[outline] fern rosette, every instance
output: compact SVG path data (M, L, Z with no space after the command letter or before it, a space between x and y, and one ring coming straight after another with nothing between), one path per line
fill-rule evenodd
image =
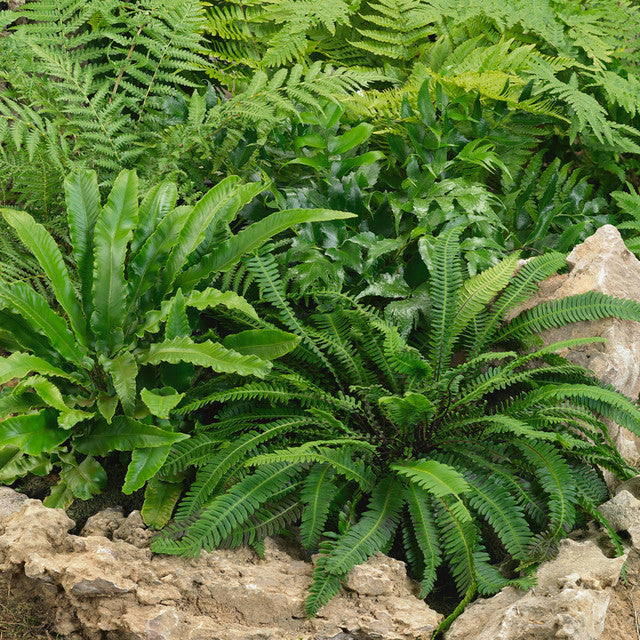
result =
M241 185L235 176L221 181L193 206L176 206L177 187L169 181L153 187L139 203L136 173L122 171L102 206L95 172L76 172L65 181L71 251L69 256L53 237L27 213L3 208L4 218L41 266L44 295L25 282L0 279L1 346L11 354L0 359L0 479L7 484L28 473L43 475L56 468L60 479L45 502L50 506L66 506L75 498L86 499L106 485L106 474L98 459L116 452L130 452L123 490L127 494L142 488L163 465L172 445L189 437L175 413L186 393L207 375L228 374L265 379L272 367L271 361L293 349L300 339L279 329L245 331L224 337L224 343L212 335L200 335L199 313L219 306L258 321L256 310L241 296L206 286L207 281L273 236L299 222L330 219L349 215L325 210L278 211L233 235L229 226L243 206L266 186L262 184ZM164 485L155 479L149 487L143 513L150 524L162 524L181 489L176 477Z
M442 233L435 246L431 268L429 330L409 340L377 312L339 293L315 294L323 312L304 306L295 313L273 256L261 252L247 261L248 279L272 309L267 321L236 317L237 323L255 328L282 327L300 338L297 348L276 362L265 379L189 392L177 413L197 412L206 419L191 439L174 444L159 474L171 475L196 467L195 481L179 505L173 522L151 545L157 552L190 555L215 547L252 543L299 521L301 543L311 551L320 550L306 611L311 616L339 591L347 573L376 552L402 549L426 596L448 570L463 600L459 609L477 593L492 594L507 584L530 585L526 570L548 555L584 513L593 515L607 493L599 468L607 468L622 478L634 473L610 444L603 416L640 434L640 412L630 400L595 380L587 371L558 356L556 350L601 339L570 340L518 355L518 341L542 330L569 322L614 316L640 321L640 303L587 293L527 310L508 322L503 319L535 292L538 283L565 265L562 254L539 255L518 268L517 254L464 281L459 258L459 228Z

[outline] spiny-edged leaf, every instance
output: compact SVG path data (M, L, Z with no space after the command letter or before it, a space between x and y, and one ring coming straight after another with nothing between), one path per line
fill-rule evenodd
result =
M131 460L128 466L122 491L125 495L130 494L144 486L145 482L155 475L165 462L171 448L170 444L156 447L137 448L132 451Z
M295 225L310 222L352 218L355 214L323 209L291 209L274 213L261 220L250 225L234 236L218 245L215 251L203 257L199 264L190 268L177 278L176 284L187 290L192 290L199 281L219 271L224 271L230 268L243 257L258 249L271 238L281 232Z
M179 393L174 389L170 387L150 390L146 388L142 389L140 394L141 398L149 410L151 414L157 417L165 419L169 419L169 415L172 409L174 409L184 396L184 393Z
M165 526L170 519L174 508L182 492L182 482L170 482L164 481L156 477L152 477L148 482L145 491L144 502L141 511L142 518L146 525L153 529L159 529Z
M78 366L91 368L93 364L91 360L86 357L86 351L77 341L74 335L69 329L64 319L54 312L45 299L30 286L23 282L7 283L0 281L0 305L20 314L32 330L41 333L49 339L52 345L62 357Z
M95 241L92 292L94 308L91 318L91 326L100 344L104 344L108 353L123 345L123 327L127 298L124 268L128 245L138 220L138 180L135 172L123 170L116 179L107 201L99 215L95 226L94 243Z
M123 411L127 415L132 416L134 412L136 399L136 381L138 369L132 353L128 351L124 351L112 359L102 356L100 360L104 370L111 375L114 387L122 406Z
M80 279L81 291L85 312L90 317L92 310L91 291L94 254L94 230L100 208L100 196L98 185L97 175L94 171L80 170L75 172L66 178L64 184L68 217L69 231L73 248L73 253L77 266Z
M319 609L330 601L333 597L339 593L342 587L341 577L328 572L326 569L326 564L329 558L329 555L320 555L317 560L313 573L313 581L309 589L309 593L305 602L305 614L310 618L316 615Z
M0 422L0 447L9 446L15 446L28 455L36 456L54 449L68 438L68 432L57 427L57 411L47 409L33 414L16 416L7 418Z
M548 504L549 532L552 538L557 538L572 526L575 520L575 512L576 488L570 469L557 450L551 445L547 443L526 441L516 441L514 444L528 462L536 468L536 475L544 490L549 496Z
M551 328L560 327L570 323L613 317L640 322L640 302L634 300L617 298L595 291L585 293L543 303L521 313L497 333L496 340L503 340L538 333Z
M299 472L300 463L296 462L266 465L243 479L226 492L213 499L202 511L197 521L189 527L182 540L171 540L171 527L167 528L164 535L153 541L151 547L154 552L195 556L203 549L210 551L230 534L235 529L247 521L257 508L269 500L272 494L281 490L284 485L290 482L292 477Z
M439 540L439 535L434 517L433 506L428 492L412 481L404 490L404 495L411 519L411 528L421 553L424 566L423 573L420 580L421 590L420 598L424 598L432 589L436 579L436 570L442 561L442 557Z
M459 291L457 298L457 309L453 318L453 325L451 329L452 339L460 335L472 320L481 312L497 293L507 286L515 270L518 259L518 254L514 253L490 268L466 280Z
M208 340L197 344L187 337L152 344L148 350L141 353L138 357L139 364L157 364L161 362L168 362L174 364L180 362L187 362L197 365L210 368L215 372L234 373L241 375L255 375L259 377L265 377L271 369L271 363L252 355L245 356L226 348L220 344Z
M211 457L210 461L199 471L195 481L188 492L178 510L177 517L184 518L198 511L211 495L214 495L219 484L229 470L243 461L249 452L254 451L259 445L287 432L313 424L313 420L305 416L271 422L264 425L260 431L250 431L233 440L230 444Z
M394 463L389 467L399 474L407 477L436 497L441 497L451 494L456 495L469 491L469 485L462 475L452 467L435 460L421 459L414 461L398 463Z
M97 460L88 455L81 463L76 464L74 459L72 464L63 463L63 467L60 475L61 481L65 483L67 487L72 493L74 497L83 500L87 500L104 489L107 483L107 475L104 469Z
M305 506L302 515L300 530L302 545L306 548L312 549L317 544L324 529L329 511L330 504L337 492L338 488L334 482L335 473L332 467L326 464L317 464L312 467L304 481L300 496Z
M566 264L564 255L557 253L550 253L541 256L537 256L527 261L525 265L517 272L515 276L492 306L491 311L474 342L473 355L485 350L487 343L496 331L500 323L508 312L522 304L536 292L538 283L544 280Z
M461 232L461 227L455 227L439 235L435 243L431 272L430 295L432 303L432 314L431 329L429 341L431 362L434 370L434 378L439 379L441 370L447 368L450 360L452 349L452 334L453 324L457 310L456 305L458 293L462 283L461 269L459 259L459 239Z
M383 549L395 531L397 526L404 500L400 484L394 475L388 475L380 480L371 493L371 497L367 509L357 523L353 526L341 537L336 546L331 552L326 563L326 570L330 573L337 576L343 576L355 566L364 562L370 556Z
M445 556L448 560L457 589L460 594L476 590L477 582L474 555L477 539L477 531L470 513L461 500L452 495L433 498L436 505L436 519L440 533L441 546Z
M258 329L254 330L248 330L225 337L223 341L224 346L237 352L244 355L254 355L264 360L270 360L278 358L291 352L300 342L300 337L290 333L277 329Z
M241 204L238 195L238 188L239 178L235 176L228 176L207 192L197 203L186 218L163 271L162 279L164 290L168 292L176 277L182 269L188 257L204 239L208 228L219 220L227 220L236 214Z
M25 212L3 209L3 214L6 220L16 231L20 239L36 258L52 285L57 300L67 315L76 338L82 346L86 346L86 340L85 321L62 255L55 241L46 229Z
M488 476L481 479L469 478L470 489L469 496L469 503L472 508L486 519L493 528L509 553L516 559L524 560L527 555L527 545L531 538L532 534L520 506L506 488Z
M78 437L73 441L76 450L89 455L98 455L103 456L113 450L122 451L130 451L137 448L154 447L162 447L187 438L188 434L175 433L120 415L113 418L111 424L101 421L91 425L86 434Z
M375 476L370 467L361 460L354 459L354 449L347 446L336 449L321 446L326 442L320 441L316 443L311 443L298 447L294 447L256 456L245 461L245 466L250 466L282 462L297 461L301 463L306 462L327 463L331 465L337 473L355 482L365 490L370 490L374 483ZM368 444L363 442L362 446Z

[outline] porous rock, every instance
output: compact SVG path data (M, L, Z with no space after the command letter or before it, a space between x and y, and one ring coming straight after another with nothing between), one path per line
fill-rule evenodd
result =
M567 258L569 273L552 276L540 284L537 294L512 313L511 317L524 310L545 302L592 291L596 291L618 297L640 301L640 262L626 247L617 229L612 225L604 225L582 243L574 248ZM617 390L635 401L640 393L640 323L612 318L597 321L579 322L543 332L542 338L545 344L581 337L598 336L605 338L606 342L581 346L558 352L578 365L591 369L599 379L614 386ZM611 437L622 456L634 465L640 457L640 440L626 429L609 423Z
M609 522L613 529L617 532L624 532L628 533L634 548L640 551L640 501L629 491L621 487L610 500L602 504L598 509ZM627 484L627 487L634 486Z
M304 603L314 567L291 544L275 539L266 540L264 561L247 549L215 551L190 560L152 554L147 545L149 535L136 512L126 518L117 510L108 510L89 519L80 537L67 533L75 525L62 511L46 508L40 501L27 499L6 488L0 490L0 583L11 581L12 591L40 596L49 612L56 631L74 640L326 640L333 638L393 640L428 638L442 617L417 598L418 586L408 579L403 563L378 554L347 577L347 588L310 620L305 618Z
M526 593L509 586L492 598L478 601L469 606L455 622L445 636L446 640L548 640L552 639L581 640L598 640L603 631L612 588L617 582L626 557L607 558L592 540L577 542L565 539L560 545L559 554L555 559L545 563L538 569L536 586Z

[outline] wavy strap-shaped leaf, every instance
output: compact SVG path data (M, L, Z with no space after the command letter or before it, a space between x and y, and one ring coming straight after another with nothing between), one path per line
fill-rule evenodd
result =
M100 195L98 187L97 174L93 171L82 170L74 173L66 178L64 184L68 217L69 230L73 249L73 254L77 265L85 314L90 317L92 310L91 290L94 255L94 231L100 208Z
M76 438L73 443L77 451L90 455L104 456L111 451L131 451L138 448L166 446L190 437L186 434L176 433L123 416L118 414L109 425L106 421L97 422L88 429L86 434Z
M69 329L64 319L54 312L43 297L30 286L22 282L8 283L0 281L0 307L5 307L20 314L31 328L47 337L53 346L63 358L73 363L79 367L90 367L94 364L86 355L86 350L77 341L74 335Z
M157 364L161 362L168 362L174 364L180 362L187 362L209 368L216 372L235 373L242 375L255 375L259 377L265 377L271 369L271 363L252 355L248 356L241 355L219 344L207 340L201 343L195 343L190 338L186 337L153 344L148 350L142 352L138 357L138 363L143 364Z
M111 376L115 391L119 398L125 415L132 416L134 412L136 399L136 381L138 370L137 364L132 353L127 351L123 351L117 356L111 359L102 356L100 360L104 370Z
M258 329L254 330L248 330L232 335L226 336L223 341L224 346L244 355L254 355L265 360L270 360L279 358L294 350L300 342L300 337L290 333L277 329Z
M5 358L0 358L0 384L3 384L14 378L20 379L33 372L44 375L64 378L70 380L74 379L66 372L43 359L33 355L21 352L16 352Z
M77 340L82 346L86 346L87 342L85 322L79 302L60 251L55 241L46 229L35 221L31 216L23 212L3 209L2 212L6 220L16 231L20 239L36 258L52 285L57 300L67 315Z
M206 233L209 227L221 221L227 221L235 216L241 205L241 201L238 194L239 177L235 176L228 176L207 192L193 208L186 218L173 248L165 265L162 276L162 285L165 293L169 291L173 283L185 264L189 255L196 249L205 238Z
M160 223L168 213L174 209L177 198L177 187L175 183L169 181L165 181L160 184L154 186L146 193L139 206L139 221L132 238L130 252L134 257L142 245L146 242L148 238L157 228Z
M91 318L91 326L100 345L104 345L107 355L121 346L123 341L123 332L127 295L124 268L128 245L138 220L138 179L134 171L122 171L116 179L105 205L99 215L96 223L94 237L95 247L92 291L94 308Z
M171 445L161 445L163 446L140 448L134 449L132 453L125 477L125 481L122 487L122 491L126 496L143 487L145 483L157 473L164 463L171 449Z
M182 287L186 291L190 291L203 279L215 273L229 269L244 256L258 249L271 238L281 232L291 227L302 223L352 218L355 214L323 209L291 209L274 213L261 220L250 225L234 236L220 244L213 252L203 257L198 264L188 269L176 278L176 285Z
M182 482L172 482L164 481L156 476L151 478L148 482L145 492L144 502L141 511L142 518L147 526L153 529L159 529L165 526L170 519L173 510L182 492Z

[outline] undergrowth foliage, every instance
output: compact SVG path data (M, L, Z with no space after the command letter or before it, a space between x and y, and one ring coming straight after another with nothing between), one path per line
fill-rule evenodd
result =
M564 341L519 355L513 348L542 330L581 320L613 316L640 321L640 303L593 293L579 295L524 311L508 322L504 318L530 297L539 282L565 265L560 253L533 258L518 270L516 253L474 277L464 279L459 257L460 227L441 234L436 243L431 272L429 330L410 343L377 312L338 292L315 293L321 308L306 310L288 297L274 257L262 251L246 261L245 286L256 287L271 309L266 321L236 319L240 326L287 329L301 340L295 350L277 361L264 380L237 384L232 378L213 380L207 388L187 394L176 412L184 416L196 412L202 422L191 438L173 445L159 476L196 468L195 479L176 511L175 520L152 542L153 551L192 556L212 547L254 543L301 518L300 537L305 548L321 551L305 610L312 616L339 591L347 573L372 555L401 545L425 596L432 590L442 565L447 567L463 600L445 626L477 592L491 595L507 584L529 585L528 569L546 557L584 512L592 514L607 493L598 466L626 478L633 472L610 445L604 416L640 434L640 412L629 399L600 384L585 370L554 354L559 349L600 340L596 338ZM502 552L513 559L511 576L500 574L489 551L498 539Z
M45 475L56 469L60 478L44 504L65 507L76 498L87 499L104 487L107 477L100 460L115 451L130 452L123 492L132 493L151 480L142 512L148 525L162 526L180 492L179 477L163 484L154 477L169 453L171 444L187 438L184 422L170 416L189 388L196 386L205 371L263 378L272 366L270 361L293 349L300 339L284 331L271 329L240 332L221 340L198 332L198 312L221 305L258 319L255 309L243 297L200 284L294 224L349 215L320 209L278 211L234 235L229 228L241 208L267 186L261 183L240 184L234 176L221 181L193 206L176 206L177 186L167 181L155 186L139 202L137 174L125 170L117 177L105 202L101 202L96 172L75 172L64 182L72 255L60 248L46 229L25 212L1 208L0 212L42 270L45 296L23 280L0 277L0 346L10 354L0 359L0 479L6 483L26 474Z

